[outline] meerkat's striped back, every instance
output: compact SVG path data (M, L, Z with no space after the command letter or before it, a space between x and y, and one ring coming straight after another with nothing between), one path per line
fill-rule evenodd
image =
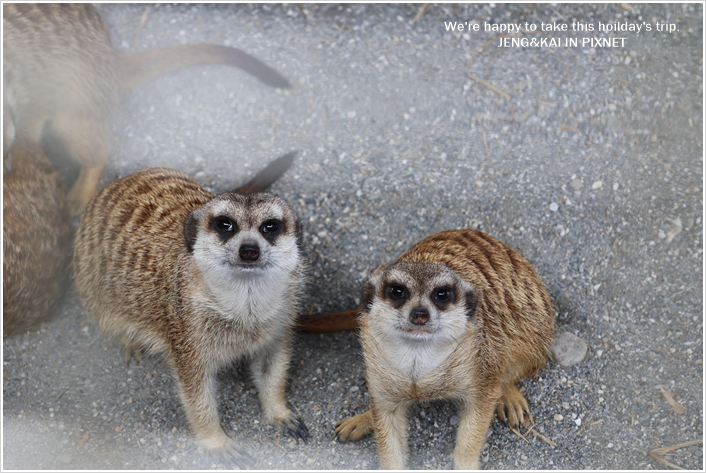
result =
M408 261L445 265L474 287L479 297L477 313L482 318L487 337L495 339L494 348L508 355L515 353L507 362L514 365L515 357L521 357L527 370L522 376L532 376L545 364L554 332L554 314L549 294L529 261L517 251L481 231L463 229L443 231L433 235L416 244L399 258L397 262Z

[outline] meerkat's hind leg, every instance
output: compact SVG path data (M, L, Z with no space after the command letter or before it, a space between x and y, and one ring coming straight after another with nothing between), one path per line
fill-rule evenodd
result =
M99 185L103 169L110 159L111 151L111 139L110 120L109 116L85 116L74 112L51 119L51 133L61 138L62 145L69 157L80 164L81 168L78 176L67 196L69 211L72 216L80 214L85 208L90 199L96 192Z
M512 428L516 428L520 423L527 427L535 423L530 412L528 403L524 395L519 390L513 382L505 385L500 399L496 407L496 411L499 419L507 423Z
M124 353L124 361L127 365L132 359L139 363L144 355L142 348L136 343L126 336L125 335L120 338L120 343L123 347Z
M350 440L357 441L374 431L374 425L371 411L369 410L364 413L349 417L338 422L335 427L335 437L340 441L348 442Z

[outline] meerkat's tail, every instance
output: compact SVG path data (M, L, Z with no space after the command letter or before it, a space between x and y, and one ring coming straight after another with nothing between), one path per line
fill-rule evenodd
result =
M350 330L359 329L359 319L360 313L359 309L345 311L325 314L300 315L297 322L297 329L302 332L309 333L323 333Z
M249 181L245 184L234 190L234 192L245 194L260 192L264 191L280 178L291 166L297 151L293 151L282 156L269 163L265 168Z
M236 67L249 73L268 85L279 88L288 88L292 85L279 73L256 58L236 48L209 44L195 44L193 45L180 45L132 53L119 53L119 69L121 73L121 87L128 89L133 88L139 84L163 74L182 68L196 65L211 64L221 64Z

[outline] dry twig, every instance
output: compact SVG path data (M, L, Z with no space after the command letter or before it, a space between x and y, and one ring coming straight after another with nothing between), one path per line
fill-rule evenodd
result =
M507 99L510 99L510 95L500 89L492 84L488 82L469 73L465 74L470 78L483 84L503 97Z
M531 433L547 443L548 444L555 447L557 446L557 444L549 439L545 436L534 430L530 430Z
M429 3L424 3L421 7L416 15L413 20L413 23L418 21L419 19L423 14L427 7L428 7Z
M272 442L282 449L285 453L290 454L295 453L297 452L292 452L288 451L276 441L275 440L271 440L271 442Z
M674 412L679 415L682 415L687 409L683 406L674 400L673 395L667 391L663 385L660 385L659 387L662 394L667 401L671 406Z
M666 466L676 469L681 470L685 469L666 460L662 456L674 450L694 445L704 444L702 440L693 441L671 446L654 449L649 452L649 456L658 462Z

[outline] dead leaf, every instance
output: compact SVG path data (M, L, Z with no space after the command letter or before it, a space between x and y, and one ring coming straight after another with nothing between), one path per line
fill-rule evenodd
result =
M687 409L683 406L674 400L673 395L667 391L663 385L659 386L661 392L666 400L671 405L674 412L679 415L682 415Z

